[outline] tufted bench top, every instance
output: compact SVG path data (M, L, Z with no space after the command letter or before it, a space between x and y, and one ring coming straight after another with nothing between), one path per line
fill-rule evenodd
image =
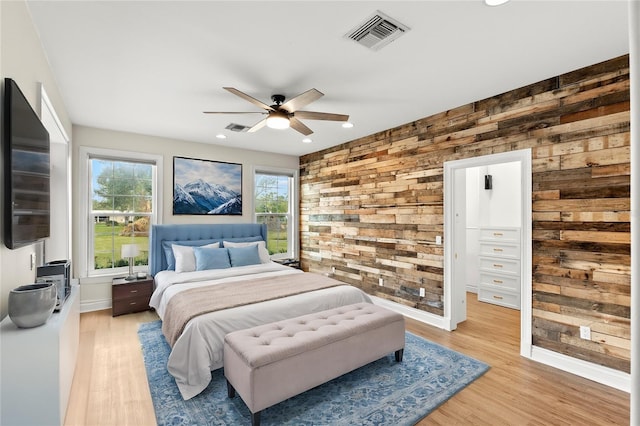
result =
M384 326L394 321L405 321L401 314L385 309L369 303L358 303L282 321L233 332L226 335L225 342L244 362L252 368L256 368L315 349L376 328Z

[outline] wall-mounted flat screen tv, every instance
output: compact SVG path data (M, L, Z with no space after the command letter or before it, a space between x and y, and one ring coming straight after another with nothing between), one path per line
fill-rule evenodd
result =
M11 249L28 245L50 236L50 149L49 134L14 80L5 77L2 132L2 147L4 178L4 197L3 238L6 246Z

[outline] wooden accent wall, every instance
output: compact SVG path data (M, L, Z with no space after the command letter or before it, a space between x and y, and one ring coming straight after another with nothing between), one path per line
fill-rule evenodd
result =
M335 267L335 277L363 289L367 293L442 316L442 309L437 303L443 297L443 246L434 245L435 235L443 235L443 162L531 147L533 166L533 343L537 346L627 372L630 368L630 102L628 56L624 56L562 75L300 158L300 231L302 268L311 271L325 273ZM592 341L579 339L579 325L591 325ZM426 288L426 297L419 298L419 287ZM383 278L384 286L379 286L379 277Z

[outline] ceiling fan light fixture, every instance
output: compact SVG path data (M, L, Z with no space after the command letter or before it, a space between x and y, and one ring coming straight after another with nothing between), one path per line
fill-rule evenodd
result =
M485 0L485 4L489 6L499 6L503 4L508 2L510 0Z
M342 125L343 128L353 128L353 123L349 122L344 122Z
M287 115L280 111L275 111L270 113L268 118L266 120L266 124L269 128L276 129L286 129L290 127L289 119Z

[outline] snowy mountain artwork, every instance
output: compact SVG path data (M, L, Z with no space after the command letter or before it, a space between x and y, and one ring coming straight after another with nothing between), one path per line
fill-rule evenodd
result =
M242 165L238 164L178 157L174 157L174 182L173 215L242 215Z

